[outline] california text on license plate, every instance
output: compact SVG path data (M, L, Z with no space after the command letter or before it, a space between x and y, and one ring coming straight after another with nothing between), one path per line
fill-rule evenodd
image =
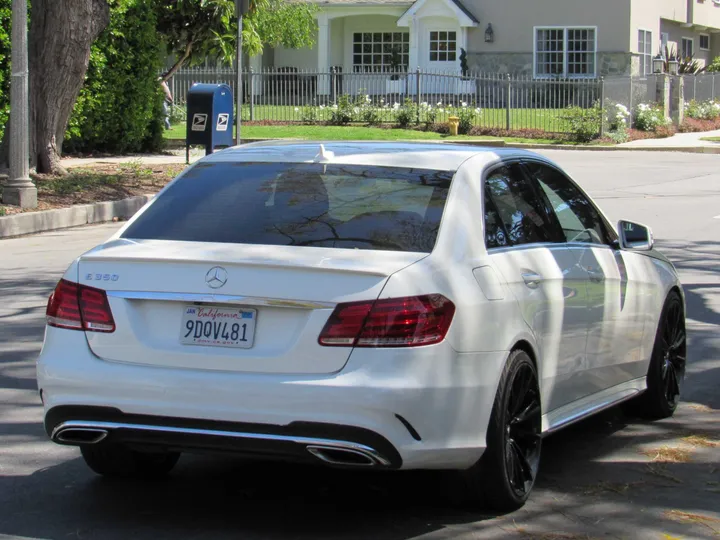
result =
M180 338L182 344L226 347L249 348L253 346L255 327L257 313L254 309L186 306L183 313Z

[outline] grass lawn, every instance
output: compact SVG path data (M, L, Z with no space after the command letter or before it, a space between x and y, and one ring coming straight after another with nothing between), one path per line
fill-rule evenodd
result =
M566 110L562 108L548 109L519 108L510 110L510 128L514 130L523 129L536 129L551 132L562 132L567 128L566 123L561 117L566 114ZM298 122L310 119L319 122L328 122L331 118L331 108L274 105L255 105L253 109L253 121ZM482 108L480 113L476 116L476 124L483 127L499 128L503 129L507 128L507 110L503 108ZM392 123L395 119L395 112L391 109L378 108L378 113L383 123ZM250 105L244 104L242 118L245 123L250 120ZM437 113L436 122L446 122L449 115L446 111ZM185 112L182 106L178 106L179 112L177 118L184 118ZM421 113L420 121L425 122L426 118L425 113Z
M718 142L720 143L720 137L703 137L705 138L701 138L701 140L705 141Z
M433 141L448 140L504 140L508 142L527 142L540 144L558 142L553 139L500 138L487 136L477 137L463 136L451 137L432 132L403 129L388 129L353 126L344 127L336 126L297 125L263 126L253 125L242 126L242 137L252 139L278 139L283 138L309 140L426 140ZM172 127L165 135L167 139L185 139L186 127L183 123Z

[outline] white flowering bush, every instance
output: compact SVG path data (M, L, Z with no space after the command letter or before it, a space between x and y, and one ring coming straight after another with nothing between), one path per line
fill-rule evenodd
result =
M631 117L631 112L625 105L607 100L605 108L606 114L606 124L608 128L608 135L612 141L618 144L626 142L629 140L628 130Z
M461 102L459 107L448 107L447 112L448 116L455 116L459 118L458 134L468 134L482 115L482 109L470 107L467 102Z
M720 103L712 100L702 101L697 101L693 100L685 104L685 114L690 118L702 120L714 120L720 117Z
M620 103L608 103L606 105L607 123L610 131L617 131L628 128L631 117L631 112L626 106Z
M671 122L670 118L665 117L662 107L656 104L650 104L642 103L637 106L635 113L635 126L638 130L647 131L655 131L660 127L668 126Z

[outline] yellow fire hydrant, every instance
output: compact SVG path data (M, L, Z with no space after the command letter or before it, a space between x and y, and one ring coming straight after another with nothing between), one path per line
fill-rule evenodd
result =
M460 118L455 116L451 116L448 118L448 122L449 134L453 136L457 136L458 135L459 123Z

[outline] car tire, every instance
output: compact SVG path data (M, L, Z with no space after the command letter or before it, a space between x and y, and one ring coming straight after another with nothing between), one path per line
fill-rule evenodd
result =
M143 452L132 450L122 445L103 442L97 444L81 446L81 453L87 465L96 473L103 476L118 478L154 478L164 476L174 468L180 456L179 452Z
M660 318L656 334L647 376L647 389L639 396L628 403L625 409L629 414L649 419L663 419L673 415L677 407L685 374L686 360L686 334L683 304L680 295L674 291L667 296Z
M522 507L529 496L537 476L541 446L541 411L539 385L536 367L528 354L522 350L515 350L510 354L499 383L487 431L487 448L477 463L463 474L468 497L471 502L498 512L510 512Z

